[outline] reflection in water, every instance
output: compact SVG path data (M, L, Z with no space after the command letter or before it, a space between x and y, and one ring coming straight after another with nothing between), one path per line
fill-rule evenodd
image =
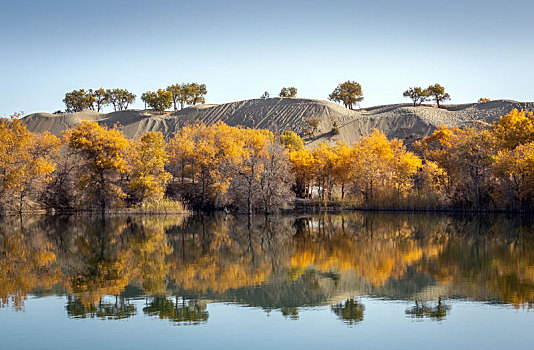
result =
M406 310L406 315L415 318L428 318L436 320L443 320L446 316L449 311L450 311L451 307L442 303L441 297L435 305L428 305L424 302L415 301L415 306L411 308Z
M364 317L365 306L353 298L351 298L339 303L334 304L331 308L334 313L342 320L347 324L351 326L360 322L363 321Z
M130 302L123 297L115 297L115 302L103 302L101 299L98 304L88 304L84 305L79 298L69 295L67 298L67 303L66 308L68 316L74 318L92 318L97 317L103 319L110 319L115 320L128 318L135 315L137 310Z
M194 216L190 217L112 217L104 220L85 216L30 218L22 220L7 218L0 223L0 297L2 306L22 311L27 295L67 295L66 311L70 318L124 319L140 313L131 301L139 298L147 300L141 313L180 325L194 325L208 322L207 304L213 301L228 302L280 311L285 317L297 320L302 306L331 305L332 312L349 326L363 321L365 306L358 301L359 296L378 297L414 303L406 311L407 317L443 320L452 311L447 299L460 298L486 302L510 304L517 308L530 308L534 300L534 227L530 220L497 216L470 216L358 213L340 215L257 217Z
M182 324L187 325L194 325L207 322L209 314L206 310L208 304L204 301L187 301L183 299L179 301L177 296L175 301L164 296L156 296L158 297L153 297L149 304L142 310L146 315L159 317L161 319L167 319L178 325Z

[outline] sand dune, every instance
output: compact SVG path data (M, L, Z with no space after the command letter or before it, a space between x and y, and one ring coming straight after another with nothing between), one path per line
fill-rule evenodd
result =
M206 105L192 106L180 111L161 114L150 110L131 110L100 114L92 111L60 114L37 113L26 116L23 120L32 132L42 132L46 130L58 136L63 130L73 127L83 120L93 120L109 126L119 125L127 137L134 138L148 131L160 131L168 138L183 126L193 123L202 122L209 125L220 120L232 126L238 125L255 128L265 128L277 133L288 128L302 135L307 128L306 119L313 117L320 118L319 131L312 137L306 137L308 144L312 145L326 140L332 142L339 140L351 143L370 133L376 128L382 131L390 138L398 138L412 140L429 135L440 124L450 126L463 126L475 122L492 122L515 108L534 111L534 103L528 103L504 100L498 100L482 103L455 105L448 105L441 109L428 105L414 107L409 104L395 104L372 107L360 110L349 110L339 105L327 101L296 98L269 98L248 100L216 105ZM340 135L333 135L331 131L335 121L339 127Z

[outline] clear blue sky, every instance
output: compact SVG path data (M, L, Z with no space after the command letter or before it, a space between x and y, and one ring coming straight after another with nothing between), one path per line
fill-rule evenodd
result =
M350 79L362 83L365 97L362 106L403 102L402 92L408 87L438 82L445 86L452 97L452 103L472 102L481 97L514 99L524 101L534 101L534 0L485 1L473 0L424 1L408 0L268 1L149 1L3 0L0 9L0 115L5 116L17 111L31 112L63 110L62 100L66 91L79 88L126 88L137 94L179 82L203 82L208 86L207 103L220 103L259 97L265 90L276 96L282 86L297 86L299 97L325 99L338 83ZM143 107L139 100L134 107Z

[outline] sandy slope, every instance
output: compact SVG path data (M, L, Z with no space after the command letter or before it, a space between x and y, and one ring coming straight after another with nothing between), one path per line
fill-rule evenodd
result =
M56 135L66 129L74 126L82 120L95 120L108 126L119 125L127 136L134 138L148 131L161 131L168 137L185 125L200 122L211 124L220 120L230 125L241 125L246 127L267 128L277 133L286 129L291 129L302 135L307 127L306 119L315 117L321 120L318 133L306 140L311 144L327 140L332 142L342 140L351 143L370 133L375 128L381 130L389 137L412 139L427 136L440 124L451 126L457 125L462 126L476 121L491 122L515 108L521 109L534 110L534 103L524 103L512 101L499 100L478 104L448 105L441 109L429 105L414 107L408 104L399 104L379 106L353 111L328 101L294 98L272 98L247 100L217 105L204 105L188 107L180 111L161 114L147 110L131 110L100 114L92 111L70 114L57 114L37 113L23 117L30 131L41 132L47 130ZM339 125L340 135L332 135L331 131L334 121Z

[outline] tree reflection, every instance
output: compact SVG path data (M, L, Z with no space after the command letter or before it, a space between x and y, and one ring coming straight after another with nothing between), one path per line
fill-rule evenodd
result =
M292 320L298 320L299 318L298 308L296 307L282 307L280 310L283 316Z
M156 296L158 297L153 297L146 307L143 308L143 312L147 315L157 317L161 319L167 319L173 323L179 325L197 325L202 323L206 323L209 317L209 313L206 311L207 307L207 303L203 301L179 299L177 296L175 301L164 296Z
M451 310L451 306L443 304L440 298L438 302L433 305L420 301L415 300L415 306L406 310L406 315L413 318L429 318L433 320L441 321L444 320L447 315Z
M68 316L72 318L95 318L95 317L103 319L114 320L125 319L134 316L136 313L136 309L135 305L130 304L130 302L124 298L120 297L116 297L114 303L100 301L98 304L85 304L78 298L68 295L66 308Z
M406 315L416 318L444 319L451 309L438 299L464 298L530 308L534 302L534 225L530 220L502 216L480 217L358 213L339 215L266 216L248 217L216 215L185 218L116 216L104 219L81 216L32 218L23 220L7 218L0 222L0 304L22 311L26 295L68 294L66 312L72 318L94 317L104 319L120 319L135 315L135 305L128 302L126 291L136 290L135 295L150 301L143 311L145 315L161 317L177 324L199 324L207 320L206 300L229 302L280 311L285 317L298 320L299 308L306 306L327 305L348 295L385 297L397 300L417 300L414 307L406 310ZM349 325L362 321L364 307L353 298L331 305L332 311ZM431 304L420 300L439 300Z
M351 326L363 321L364 317L365 306L357 301L356 299L351 298L339 303L337 303L331 306L331 311L335 314L346 324Z

